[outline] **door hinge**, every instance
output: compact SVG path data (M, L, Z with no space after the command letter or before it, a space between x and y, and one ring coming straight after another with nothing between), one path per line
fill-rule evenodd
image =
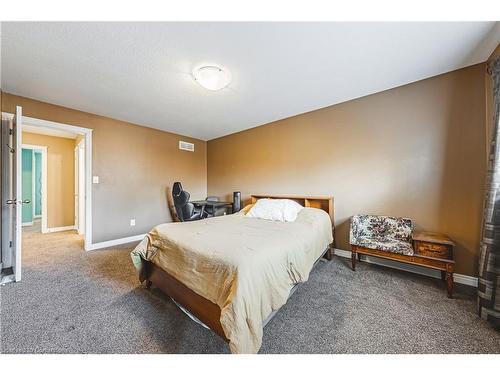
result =
M14 129L9 129L9 135L13 135L14 133Z
M12 247L13 243L12 241L9 241L9 247Z

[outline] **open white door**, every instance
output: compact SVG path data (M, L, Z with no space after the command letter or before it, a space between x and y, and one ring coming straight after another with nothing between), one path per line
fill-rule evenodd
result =
M12 149L14 156L12 166L12 191L14 195L11 200L11 202L14 206L12 218L12 248L13 260L12 265L15 281L21 281L21 262L22 256L21 252L22 246L22 204L25 203L22 199L22 138L22 108L18 105L16 108L16 113L13 120L12 135ZM26 203L30 203L28 200Z
M17 106L15 115L10 118L4 118L2 114L2 217L2 264L4 272L1 282L21 281L21 262L22 208L22 144L21 140L22 128L22 108ZM6 272L11 269L11 273Z

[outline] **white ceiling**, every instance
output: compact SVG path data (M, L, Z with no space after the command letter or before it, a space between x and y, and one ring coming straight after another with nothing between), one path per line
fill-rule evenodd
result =
M500 40L499 26L491 22L417 23L111 23L78 22L74 23L15 23L3 22L2 27L2 89L7 92L206 140L377 92L485 61ZM200 87L191 76L192 68L201 63L221 64L231 71L234 80L227 88L217 92L211 92Z

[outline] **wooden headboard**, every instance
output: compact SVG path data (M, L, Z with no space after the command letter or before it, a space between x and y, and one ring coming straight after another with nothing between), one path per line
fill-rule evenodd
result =
M274 199L289 199L294 201L300 204L305 207L309 207L321 209L327 212L331 219L333 227L334 221L334 212L333 197L325 196L299 196L273 195L251 195L251 204L255 203L257 200L265 198Z

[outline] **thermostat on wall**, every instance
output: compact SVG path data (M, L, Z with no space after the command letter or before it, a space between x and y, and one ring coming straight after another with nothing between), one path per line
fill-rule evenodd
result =
M99 182L99 176L93 176L92 180L93 184L98 184Z

